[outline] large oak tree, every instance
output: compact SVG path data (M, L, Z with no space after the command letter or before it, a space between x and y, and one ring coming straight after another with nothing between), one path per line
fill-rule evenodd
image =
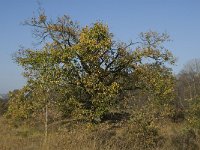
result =
M91 121L100 121L105 114L111 111L124 101L126 95L139 90L150 94L147 100L154 101L158 104L164 105L172 98L173 86L173 77L170 68L166 67L166 63L174 64L174 58L170 51L164 48L163 43L169 39L168 35L150 31L145 33L141 33L137 42L124 43L115 41L112 33L110 33L108 26L101 22L97 22L89 26L81 27L75 22L71 20L69 16L63 16L55 21L49 20L45 14L41 13L38 18L34 17L24 23L34 28L34 34L41 42L45 43L44 47L38 50L28 49L23 49L18 51L15 56L15 61L25 69L24 75L27 79L28 94L24 94L25 98L39 91L44 93L41 97L41 103L47 107L50 103L59 108L65 116L73 115L80 118L86 118ZM34 96L32 100L34 101Z

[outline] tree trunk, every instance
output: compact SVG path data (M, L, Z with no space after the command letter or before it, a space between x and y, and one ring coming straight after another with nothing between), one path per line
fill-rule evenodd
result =
M46 104L45 107L45 143L47 143L48 133L48 104Z

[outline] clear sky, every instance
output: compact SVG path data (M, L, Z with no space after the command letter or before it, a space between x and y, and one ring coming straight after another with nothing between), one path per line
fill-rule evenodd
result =
M21 45L27 48L33 48L33 43L35 40L32 35L30 27L19 25L26 19L31 18L38 8L38 1L45 10L47 15L53 18L66 14L70 15L74 20L79 21L82 26L93 23L100 20L107 24L110 28L111 32L113 32L116 40L126 41L135 40L138 34L145 31L152 30L160 32L167 32L173 41L167 44L168 47L178 59L177 66L173 67L176 74L179 71L187 61L193 58L200 58L200 0L4 0L0 0L0 93L6 93L10 90L20 88L25 84L25 80L21 74L23 70L12 61L12 54L18 50Z

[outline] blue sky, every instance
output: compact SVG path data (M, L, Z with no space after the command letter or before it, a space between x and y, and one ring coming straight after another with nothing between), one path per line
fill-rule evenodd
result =
M6 93L10 90L20 88L25 84L25 80L21 74L23 70L12 61L12 54L18 50L21 45L27 48L34 48L33 43L36 41L32 35L30 27L20 25L20 23L33 16L34 12L37 14L38 6L38 1L45 10L47 15L53 18L67 14L71 16L75 20L79 22L82 26L94 23L96 21L102 21L108 25L115 36L115 39L122 41L126 41L135 40L140 32L144 32L150 30L161 32L167 32L173 41L167 44L168 47L178 59L177 66L173 67L175 73L178 73L185 63L192 58L200 58L200 2L199 0L0 0L0 71L0 93Z

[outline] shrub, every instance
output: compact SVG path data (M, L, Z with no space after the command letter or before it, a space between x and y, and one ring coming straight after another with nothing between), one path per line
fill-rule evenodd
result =
M194 130L190 128L185 128L187 129L183 129L181 132L177 133L171 137L171 145L173 146L174 150L199 150L199 147L197 141L197 136Z

